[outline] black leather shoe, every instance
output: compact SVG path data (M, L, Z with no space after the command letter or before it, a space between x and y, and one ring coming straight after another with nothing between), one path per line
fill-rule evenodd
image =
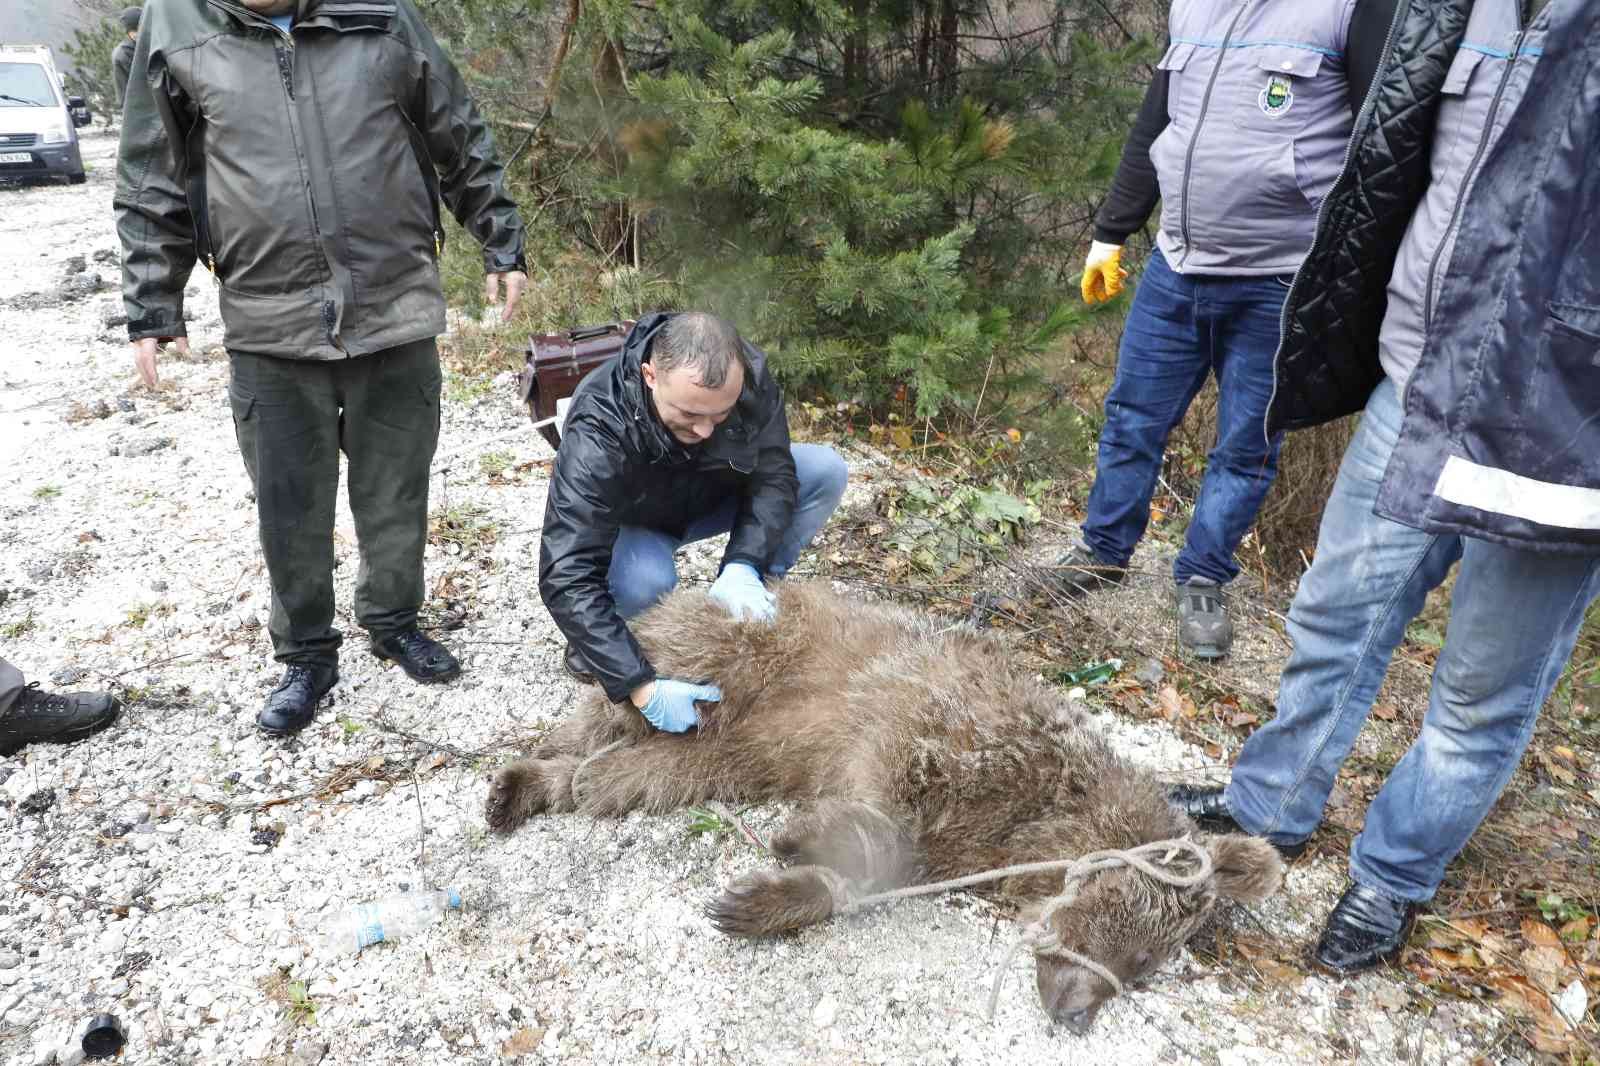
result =
M121 703L109 693L95 692L52 693L39 689L36 683L30 684L19 693L10 710L0 717L0 756L10 756L27 744L36 742L69 743L82 739L110 725L120 713Z
M1201 829L1216 833L1242 833L1252 836L1235 821L1224 800L1225 789L1221 787L1177 785L1168 791L1168 801L1190 817ZM1307 840L1288 844L1269 842L1284 858L1292 860L1302 854L1307 846Z
M266 733L274 735L285 735L297 732L313 721L318 704L338 681L337 669L332 666L311 666L289 664L282 679L269 695L257 719L258 726Z
M1397 958L1405 946L1414 925L1419 905L1409 901L1394 899L1372 888L1352 883L1330 913L1314 953L1314 961L1320 967L1338 976L1348 976L1368 970Z
M416 627L412 626L374 640L371 645L372 654L378 658L396 662L413 680L423 683L433 683L447 681L457 677L461 671L460 663L444 646L421 633Z
M593 685L598 683L585 660L575 647L569 643L566 648L563 661L564 669L573 680L582 685Z

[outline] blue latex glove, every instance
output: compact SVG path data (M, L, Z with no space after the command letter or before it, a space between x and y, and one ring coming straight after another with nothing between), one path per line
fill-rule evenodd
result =
M772 621L777 612L775 597L766 588L756 570L748 564L735 562L726 566L709 590L710 597L723 605L736 620Z
M654 691L641 712L652 725L664 732L681 733L698 726L698 715L695 705L697 701L720 702L722 695L720 688L714 685L703 685L670 679L657 679L654 683Z

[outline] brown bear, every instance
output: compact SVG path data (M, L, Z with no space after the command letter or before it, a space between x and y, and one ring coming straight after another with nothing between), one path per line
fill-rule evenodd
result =
M569 812L616 817L633 810L660 813L714 799L731 803L790 801L803 805L770 844L786 868L753 873L734 882L707 910L717 929L740 936L766 936L824 921L851 895L935 881L1027 862L1062 859L1189 836L1212 858L1212 875L1193 887L1178 887L1127 866L1096 872L1077 884L1076 898L1049 914L1047 931L1066 952L1036 951L1036 985L1050 1017L1082 1033L1117 988L1071 954L1096 961L1125 984L1139 981L1167 961L1210 916L1219 898L1251 903L1269 897L1282 883L1282 861L1265 841L1240 835L1207 836L1169 804L1158 777L1117 755L1088 719L1020 665L1001 641L897 606L849 601L820 584L787 581L777 588L779 615L773 623L737 622L700 591L679 590L630 626L661 676L718 684L724 699L702 706L700 728L682 735L657 732L632 708L593 693L525 759L501 769L491 787L485 811L490 827L507 832L537 813ZM1015 903L1029 922L1064 888L1060 872L1011 877L985 889Z

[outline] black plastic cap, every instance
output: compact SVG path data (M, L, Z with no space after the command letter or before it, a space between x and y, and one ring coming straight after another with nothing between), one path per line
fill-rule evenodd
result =
M125 1042L125 1032L119 1018L110 1014L102 1014L92 1017L81 1040L82 1049L87 1058L96 1059L112 1057L120 1052Z

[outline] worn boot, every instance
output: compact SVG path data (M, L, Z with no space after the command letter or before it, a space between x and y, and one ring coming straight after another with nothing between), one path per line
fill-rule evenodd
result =
M1055 563L1054 584L1057 590L1068 597L1077 598L1089 593L1121 584L1126 574L1126 568L1100 561L1087 546L1080 544L1058 558Z
M287 735L298 731L313 721L318 704L338 681L337 669L332 666L307 666L299 664L289 664L280 682L269 695L257 719L258 726L265 732L272 735Z
M1216 582L1201 577L1192 577L1175 586L1175 601L1178 623L1178 639L1181 647L1200 659L1217 659L1227 655L1233 638L1233 627L1228 615L1224 592Z
M573 680L582 685L595 685L597 681L580 652L569 642L564 653L563 665L566 672Z
M1317 965L1339 976L1349 976L1394 960L1400 955L1413 928L1419 907L1416 903L1393 898L1372 888L1352 882L1330 914L1316 948L1313 958Z
M10 710L0 717L0 756L9 756L31 742L70 743L84 738L110 725L120 713L121 704L113 695L102 692L77 692L56 694L41 690L35 682L29 685L18 694Z
M461 671L460 663L443 645L424 635L415 625L372 640L371 653L378 658L396 662L412 679L421 683L431 683L447 681L457 677Z
M1168 791L1168 801L1191 818L1200 829L1214 833L1240 833L1251 835L1236 822L1225 801L1225 789L1221 787L1177 785ZM1287 860L1293 860L1306 850L1307 840L1289 844L1269 843Z

